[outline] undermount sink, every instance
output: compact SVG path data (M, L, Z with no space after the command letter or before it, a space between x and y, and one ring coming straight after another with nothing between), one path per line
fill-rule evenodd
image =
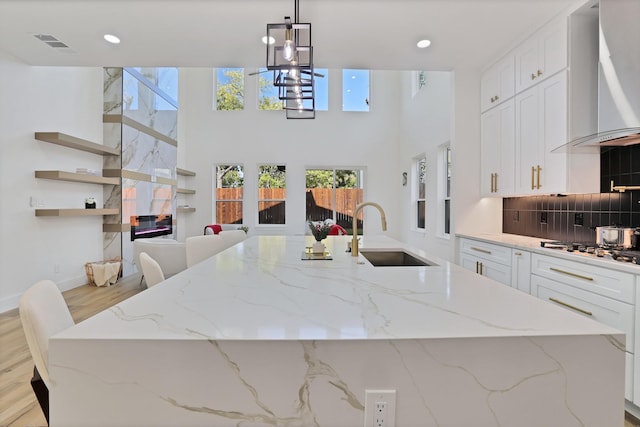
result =
M375 250L361 249L360 254L364 256L374 267L393 267L422 266L436 266L438 265L424 259L420 258L401 249L391 249Z

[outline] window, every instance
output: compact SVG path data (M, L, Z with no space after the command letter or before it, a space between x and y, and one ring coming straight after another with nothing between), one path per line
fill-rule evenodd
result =
M216 74L216 106L217 110L244 110L244 68L218 68Z
M439 151L440 163L442 172L440 173L441 179L440 191L441 197L441 216L439 229L441 230L440 234L449 235L450 229L451 179L451 149L448 143L440 147Z
M215 185L216 191L215 222L221 224L243 224L243 176L244 174L242 165L217 165L215 177L216 181Z
M258 110L282 110L283 107L282 102L278 97L278 89L273 84L273 71L270 71L265 68L259 68L258 73L256 76L258 80Z
M337 224L346 229L348 233L352 233L352 220L356 205L363 201L363 171L357 169L353 170L331 169L306 169L306 219L316 221L331 219ZM358 221L358 233L362 234L363 221L361 211Z
M314 80L315 102L315 107L316 111L328 111L328 92L329 76L328 69L318 68L314 69L315 74L316 73L324 77L315 76Z
M411 72L413 80L412 89L412 97L416 96L417 94L420 90L421 89L426 86L426 71L413 71Z
M343 98L342 111L353 111L368 112L369 110L370 99L369 94L369 70L345 69L343 71Z
M424 230L426 226L426 156L422 155L414 159L414 191L416 219L416 228Z
M258 168L258 224L285 224L286 177L286 166L282 165L260 165Z
M138 110L141 103L145 109L151 108L157 110L173 111L177 110L178 88L178 69L174 67L152 67L148 68L134 67L127 67L123 69L123 110Z

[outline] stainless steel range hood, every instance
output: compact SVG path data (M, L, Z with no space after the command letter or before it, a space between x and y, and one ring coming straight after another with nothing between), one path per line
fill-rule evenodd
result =
M598 76L598 133L574 140L552 151L555 152L593 152L605 147L627 146L640 143L640 26L637 21L640 16L640 0L599 0L599 53Z

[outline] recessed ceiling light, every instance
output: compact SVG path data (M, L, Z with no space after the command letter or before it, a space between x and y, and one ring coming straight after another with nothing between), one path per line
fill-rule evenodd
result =
M116 36L111 34L106 34L105 33L104 38L107 42L114 44L116 44L120 43L120 39Z
M431 41L427 39L424 39L417 42L417 47L420 48L425 48L431 45Z
M273 45L275 42L275 38L270 36L267 40L267 36L263 36L262 38L262 42L265 44L267 44L267 41L269 45Z

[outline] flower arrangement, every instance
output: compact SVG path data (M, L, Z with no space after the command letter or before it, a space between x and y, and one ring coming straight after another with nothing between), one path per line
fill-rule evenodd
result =
M308 221L309 227L315 239L319 242L326 238L333 227L333 223L325 220L326 221Z
M236 229L239 230L241 230L245 232L245 234L247 234L249 229L249 227L247 226L240 226Z

